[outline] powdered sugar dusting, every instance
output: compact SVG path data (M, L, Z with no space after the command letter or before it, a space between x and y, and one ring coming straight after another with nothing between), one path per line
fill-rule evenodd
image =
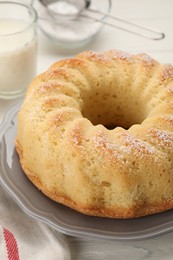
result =
M71 130L70 135L70 141L76 145L80 145L82 143L81 134L81 127L78 125L77 125Z
M173 115L168 115L166 116L161 116L161 118L164 122L169 123L167 124L173 128Z
M57 84L57 82L42 82L38 87L37 91L39 94L44 93L46 93L50 91L55 90L56 87L56 89L59 88L60 90L61 86L60 84Z
M122 156L118 151L116 148L115 144L110 141L107 137L102 131L98 131L97 135L93 137L92 141L97 149L97 150L101 150L104 154L106 158L110 161L111 165L113 163L118 163L120 167L123 162L122 157Z
M153 138L154 138L154 142L156 142L161 146L172 147L173 149L173 136L172 136L164 131L154 129L150 129L147 134L146 136Z
M112 50L106 53L110 54L113 59L117 59L128 62L128 63L132 63L132 56L129 54L125 52L121 51Z
M141 54L143 55L138 55L138 59L144 64L142 65L148 66L149 66L149 67L154 65L154 59L152 59L149 55L145 54Z
M65 81L69 81L69 78L71 81L71 76L68 69L65 66L65 63L67 66L68 62L68 59L66 62L64 61L57 63L57 68L53 67L48 70L47 71L45 75L46 75L46 81L51 82L54 80L58 80L63 79ZM65 67L61 67L62 66L63 66Z
M125 147L124 145L119 148L123 150L123 152L133 155L135 155L136 157L141 156L139 157L144 157L149 156L154 154L155 150L154 148L145 142L141 140L137 139L134 137L128 134L125 134L121 135L124 140L123 141L123 145L125 142Z
M110 58L107 54L106 56L106 53L101 52L97 52L88 51L81 53L79 56L79 57L84 58L86 58L84 57L91 59L89 60L98 61L101 63L106 64L104 63L108 63L110 62Z
M163 66L163 70L162 68L160 79L161 77L161 82L168 81L169 80L173 80L173 66L171 64L167 64Z
M155 148L143 141L139 140L128 134L129 133L120 135L120 137L122 140L122 144L118 146L110 141L102 132L98 132L98 135L93 138L93 141L96 147L102 151L111 162L116 162L120 164L120 165L125 164L127 163L128 159L133 157L131 156L135 156L135 158L142 158L146 157L150 158L152 157L150 156L155 154Z
M52 123L55 127L56 126L60 125L63 119L63 117L62 113L57 113L59 114L55 114L57 115L53 117L55 118L52 119Z
M93 138L94 143L98 149L99 147L103 150L105 150L105 153L111 152L112 153L115 148L115 145L109 141L107 137L106 137L102 131L98 131L98 135Z

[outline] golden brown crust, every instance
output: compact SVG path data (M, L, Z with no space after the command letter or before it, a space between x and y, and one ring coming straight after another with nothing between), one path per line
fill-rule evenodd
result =
M113 218L125 218L123 219L130 218L136 218L161 212L172 209L173 207L173 200L166 201L160 205L156 204L144 206L142 208L136 205L136 206L125 211L124 212L124 208L118 207L111 208L99 207L87 207L83 205L77 204L68 197L58 193L57 191L50 191L46 188L44 184L40 182L40 179L33 174L31 173L21 164L23 170L26 175L35 186L40 190L48 197L53 200L69 207L72 209L77 210L78 212L86 214L91 216L95 216ZM20 146L18 142L16 142L16 148L19 155L19 159L20 157L22 163L22 151Z
M16 148L19 155L21 165L25 173L35 186L50 198L82 213L97 216L115 218L134 218L157 213L173 208L173 103L172 99L173 71L173 65L162 65L145 54L133 55L114 50L99 53L91 52L84 52L71 59L60 61L52 65L47 72L43 73L34 80L28 90L18 118L18 129L16 141ZM110 130L104 126L121 126Z

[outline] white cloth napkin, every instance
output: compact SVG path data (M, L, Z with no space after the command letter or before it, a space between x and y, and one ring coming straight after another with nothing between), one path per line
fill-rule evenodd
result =
M12 198L4 190L0 185L0 260L64 260L71 260L70 253L67 242L64 235L63 235L44 224L28 216L23 212Z

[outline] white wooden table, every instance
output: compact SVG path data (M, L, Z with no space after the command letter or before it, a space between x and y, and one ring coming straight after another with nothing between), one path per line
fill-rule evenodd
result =
M144 52L155 58L161 62L173 64L173 0L144 0L146 1L133 0L129 1L125 0L112 0L113 4L112 11L111 13L142 24L153 27L166 33L166 38L161 41L151 41L105 26L98 36L94 40L94 41L84 48L98 51L116 48L117 49L133 53ZM131 242L121 242L101 241L93 239L87 239L67 236L72 255L72 259L79 260L92 259L96 260L105 259L125 260L123 259L135 260L139 259L166 260L173 260L173 232L159 237L143 241ZM47 69L53 62L62 58L71 56L80 51L70 52L63 53L62 51L59 51L57 47L50 42L39 32L38 65L38 73L39 73ZM18 99L8 101L0 100L0 121L5 113L13 104L18 103Z

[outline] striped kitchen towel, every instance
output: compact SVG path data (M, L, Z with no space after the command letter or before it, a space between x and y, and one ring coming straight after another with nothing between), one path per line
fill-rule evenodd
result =
M32 218L25 214L10 196L0 187L0 260L71 260L68 244L64 235L52 229L45 224Z

